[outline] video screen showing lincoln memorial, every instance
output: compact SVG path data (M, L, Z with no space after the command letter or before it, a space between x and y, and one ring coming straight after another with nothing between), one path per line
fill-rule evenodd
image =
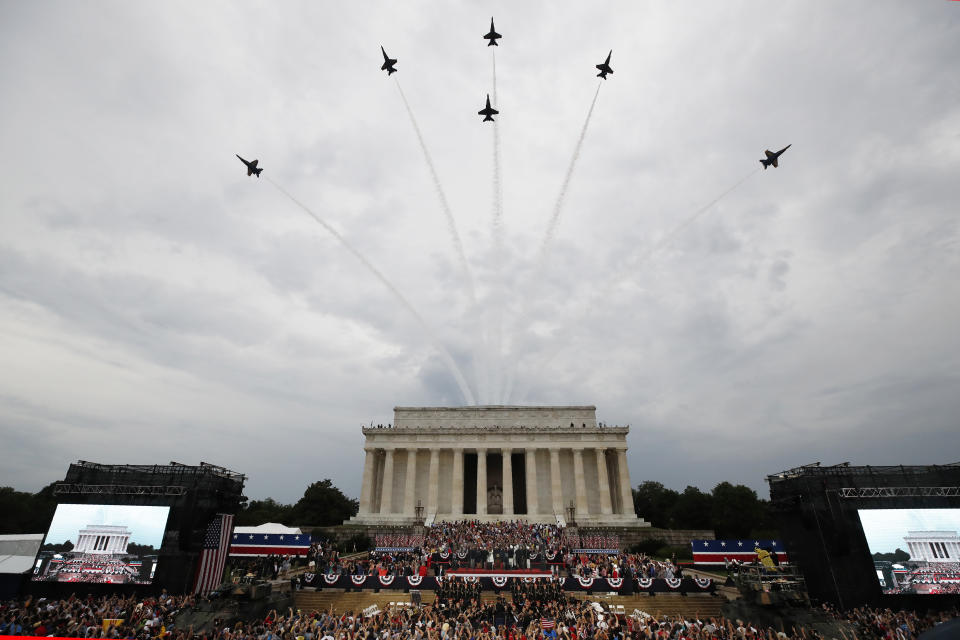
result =
M71 582L125 584L151 584L169 513L169 506L153 506L61 504L57 508L35 564L33 580L49 582Z

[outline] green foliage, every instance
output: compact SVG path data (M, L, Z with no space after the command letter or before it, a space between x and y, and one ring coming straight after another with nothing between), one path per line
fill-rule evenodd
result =
M640 484L633 492L635 512L656 527L672 529L694 529L713 530L718 538L742 538L751 537L774 538L779 536L770 513L769 502L759 499L755 491L743 485L734 485L728 482L719 483L711 493L705 493L696 487L687 486L682 493L665 487L659 482L647 481ZM643 552L650 553L660 551L647 548Z
M0 487L0 534L45 533L49 527L56 507L56 502L53 496L53 488L56 483L52 483L36 493L23 492L17 491L10 487Z
M294 505L281 504L271 498L251 501L236 515L235 526L254 526L268 522L274 522L290 526L306 525L315 526L337 526L357 513L359 505L358 501L346 497L341 490L334 486L329 478L308 486L300 500Z
M127 550L128 555L142 556L149 555L155 555L159 552L151 545L143 545L135 543L128 543Z
M743 485L733 485L728 482L721 482L713 489L713 503L712 514L713 526L716 536L721 539L728 538L732 539L749 537L752 531L762 519L764 514L759 500L755 491Z
M235 526L254 526L268 522L280 523L288 526L292 524L292 514L293 506L280 504L270 497L263 500L256 500L248 502L246 506L237 513L235 520Z
M293 506L292 517L298 524L318 526L325 526L338 525L357 513L359 505L358 501L346 497L337 487L333 486L331 479L325 479L319 482L314 482L306 489L302 498Z
M910 556L908 553L899 548L898 548L892 553L879 553L881 552L874 553L872 557L876 560L887 561L899 563L905 562L909 560Z
M644 481L633 492L635 512L639 514L654 526L661 528L672 528L671 509L679 497L679 493L673 490L665 488L662 483L651 481Z
M56 553L62 553L72 551L74 544L68 540L62 543L47 543L42 545L41 550L46 551L50 551Z

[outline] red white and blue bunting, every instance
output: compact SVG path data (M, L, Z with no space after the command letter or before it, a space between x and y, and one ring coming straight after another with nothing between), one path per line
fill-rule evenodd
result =
M512 578L528 583L535 583L541 580L555 580L564 591L572 592L583 591L603 592L610 591L626 594L641 592L651 592L656 593L681 591L704 592L716 590L714 581L708 578L659 579L640 578L632 582L622 578L586 578L582 577L566 578L560 577L552 578L547 574L537 577L499 572L490 572L483 575L457 574L435 577L407 576L399 580L392 576L377 576L369 581L367 575L351 575L307 573L303 574L304 586L308 588L369 589L404 589L413 588L433 590L444 584L462 580L479 585L484 590L500 590L509 587Z

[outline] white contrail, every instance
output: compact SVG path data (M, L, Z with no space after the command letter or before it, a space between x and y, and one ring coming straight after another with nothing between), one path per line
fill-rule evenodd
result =
M535 277L543 267L558 227L561 214L566 196L582 146L602 84L602 80L598 85L578 139L559 193L543 240L539 251L534 272Z
M476 297L473 276L468 264L461 239L457 230L457 226L426 144L411 107L403 91L398 79L394 79L419 143L434 184L436 192L440 201L442 211L447 221L449 233L456 250L458 258L467 281L468 291L471 304L476 306Z
M578 139L575 146L569 165L553 208L552 214L535 260L531 278L531 283L536 283L545 267L549 252L555 237L566 196L592 116L603 81L599 81ZM505 402L509 400L513 385L518 362L513 360L508 368L503 396ZM526 314L526 302L529 298L525 297L521 302L521 307L514 321L514 326L521 324Z
M760 168L751 171L718 196L686 218L681 223L675 227L658 242L644 253L632 264L631 268L636 269L644 264L651 258L672 243L673 240L706 213L717 203L741 185L758 172Z
M466 281L471 313L475 315L479 312L474 280L454 218L428 148L411 107L400 84L399 79L395 78L396 85L415 133L433 182L448 228L449 235L456 251L459 262ZM480 365L475 356L473 365L474 377L479 391L480 381L483 375L477 370ZM485 337L481 337L485 346L486 342Z
M341 244L346 249L378 279L414 317L439 353L452 374L467 404L475 404L473 395L459 367L449 352L439 341L434 330L429 326L420 314L413 306L385 276L357 250L335 229L268 176L266 180L336 238Z
M493 315L493 348L487 357L493 356L492 382L493 394L490 398L491 402L502 403L503 379L503 337L502 324L504 297L502 290L503 282L504 243L503 198L501 164L501 148L498 122L493 121L493 143L492 228L491 232L494 246L494 258L496 265L496 281L491 308ZM499 106L497 87L496 62L495 49L492 49L492 89L494 105Z
M688 228L720 201L760 171L760 167L752 170L720 194L685 218L671 230L658 242L644 252L630 264L631 271L636 271L652 258L669 245ZM543 371L550 362L569 345L571 341L567 342L553 350L547 358L536 365L535 371ZM507 395L507 401L512 393L515 374L520 362L517 362L512 370L508 380L509 385ZM604 300L609 300L607 291L621 279L617 278L608 280L608 287L595 299ZM600 304L587 304L588 311L602 308ZM527 390L523 389L517 394L521 399ZM583 320L582 316L578 322L582 324Z

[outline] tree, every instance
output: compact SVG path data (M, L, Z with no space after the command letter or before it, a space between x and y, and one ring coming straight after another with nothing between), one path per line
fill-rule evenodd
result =
M359 504L357 500L348 498L336 487L332 483L331 479L325 479L319 482L312 483L305 491L303 497L293 506L291 518L298 524L317 526L325 526L338 525L358 512Z
M53 488L58 483L52 483L36 493L23 492L17 491L11 487L0 487L0 534L45 533L50 525L56 506L56 501L53 495Z
M702 492L699 488L692 486L687 486L683 493L679 494L676 500L670 509L670 519L674 527L684 529L713 529L713 517L712 513L713 499L711 494Z
M632 491L633 495L635 513L651 523L654 527L667 528L672 526L670 512L679 497L679 493L674 490L665 488L662 483L651 481L645 481Z
M292 523L292 516L293 506L281 504L271 498L251 501L236 515L235 526L254 526L268 522L275 522L287 525Z
M713 502L712 517L714 530L718 538L744 538L749 536L752 531L765 525L765 511L758 498L756 492L744 485L733 485L727 481L717 484L712 493Z

